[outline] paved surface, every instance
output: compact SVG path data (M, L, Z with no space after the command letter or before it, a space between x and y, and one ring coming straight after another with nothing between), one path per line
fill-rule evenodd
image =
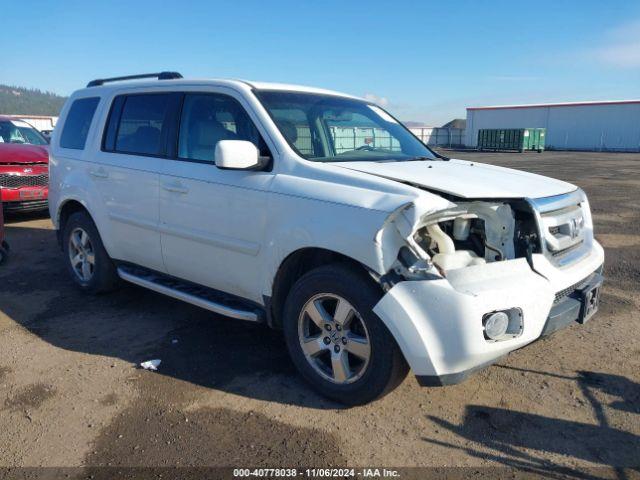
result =
M49 219L30 216L9 218L7 233L14 252L9 265L0 268L0 466L64 466L91 465L162 466L176 465L367 466L469 466L508 465L540 472L562 469L566 473L589 467L639 465L640 450L640 155L587 153L489 154L457 152L454 156L519 168L574 182L587 190L592 204L598 238L606 248L606 284L600 314L588 325L572 327L515 353L461 385L437 389L420 388L411 376L391 395L366 407L344 409L317 396L301 380L289 362L281 335L260 326L220 318L202 310L130 285L103 297L84 296L75 289L65 271ZM152 358L163 359L158 373L136 369L137 363Z

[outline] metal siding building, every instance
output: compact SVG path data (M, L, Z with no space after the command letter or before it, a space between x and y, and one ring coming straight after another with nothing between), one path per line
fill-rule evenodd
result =
M546 128L546 148L562 150L629 151L635 152L640 151L640 100L591 102L552 104L504 106L490 107L467 107L466 147L477 147L478 130L485 128Z
M2 115L9 117L22 120L30 124L38 130L53 130L57 122L58 118L57 116L26 115Z

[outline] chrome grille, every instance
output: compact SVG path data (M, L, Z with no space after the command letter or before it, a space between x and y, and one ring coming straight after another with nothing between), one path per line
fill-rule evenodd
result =
M0 187L5 188L37 187L46 187L48 184L48 174L34 175L22 175L0 174Z
M548 249L552 252L558 252L565 251L582 242L584 237L584 216L581 205L573 205L557 210L541 213L541 219L543 227L548 233L545 232L545 238Z
M587 220L589 216L588 204L584 193L579 189L571 193L550 197L529 200L534 210L536 217L544 255L555 265L559 267L567 266L577 261L588 252L592 242L592 232L589 224L587 228Z
M583 246L584 241L582 239L581 241L560 251L551 252L552 257L558 257L569 253Z

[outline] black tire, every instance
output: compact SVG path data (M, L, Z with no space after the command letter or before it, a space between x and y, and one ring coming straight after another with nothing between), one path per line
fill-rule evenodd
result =
M6 248L2 247L0 247L0 265L1 265L5 264L8 260L8 255L9 257L8 251Z
M291 358L302 375L311 385L320 394L343 404L352 406L365 404L383 396L398 386L407 375L408 366L397 344L388 329L372 309L382 296L380 288L364 273L342 264L332 264L317 268L307 273L296 282L288 295L284 310L283 326L286 342ZM367 364L359 378L351 383L338 384L326 379L314 369L303 352L298 333L299 318L306 303L312 298L321 293L337 295L348 301L358 313L368 332L370 347L370 356Z
M98 231L93 221L88 213L81 211L72 214L69 218L64 226L62 241L65 262L67 269L77 285L84 291L93 294L109 292L117 288L119 281L115 264L107 253L104 247ZM93 267L93 273L88 280L81 279L72 265L70 254L70 235L77 229L82 229L89 237L95 259Z

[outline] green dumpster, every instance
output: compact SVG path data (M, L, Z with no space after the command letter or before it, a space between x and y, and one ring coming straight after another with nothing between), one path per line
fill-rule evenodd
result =
M543 152L545 145L546 128L523 128L521 129L480 129L478 133L478 149L481 151L485 150L502 151L515 150L521 152L534 150L532 151Z

